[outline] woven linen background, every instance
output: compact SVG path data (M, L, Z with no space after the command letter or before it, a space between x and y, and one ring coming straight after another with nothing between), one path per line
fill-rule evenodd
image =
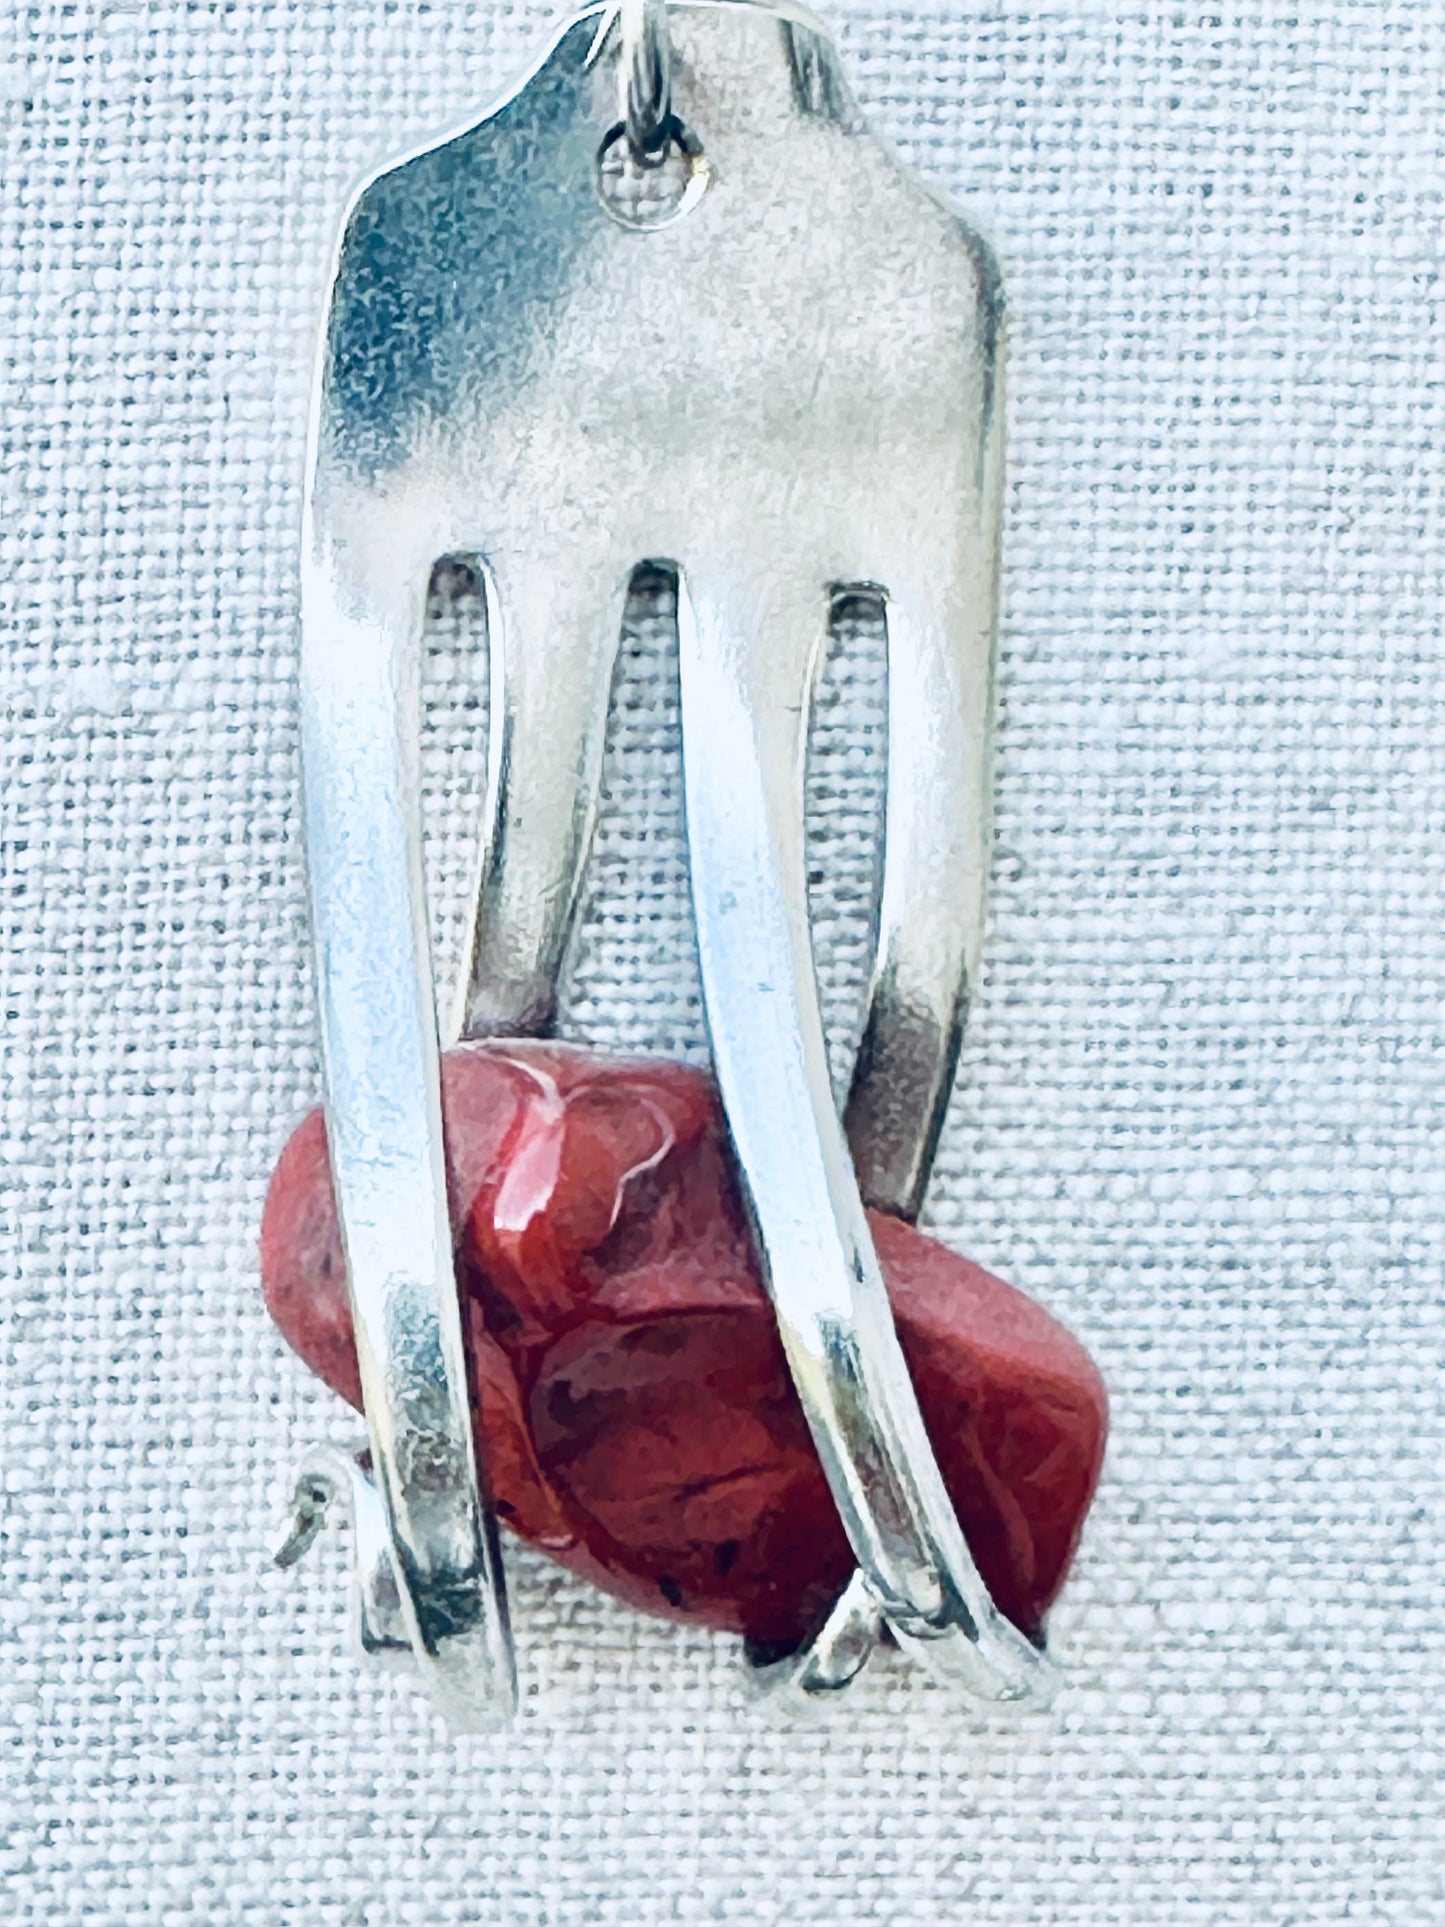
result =
M928 1216L941 1235L1038 1296L1089 1343L1115 1397L1107 1476L1053 1634L1067 1678L1048 1711L984 1715L883 1657L827 1723L796 1722L754 1701L732 1642L633 1617L526 1553L509 1553L525 1703L510 1736L450 1743L405 1678L367 1673L347 1655L345 1538L286 1575L269 1564L298 1447L357 1427L277 1340L259 1301L255 1238L270 1161L318 1087L296 792L296 538L310 359L332 233L349 184L369 165L484 103L536 49L547 11L497 0L8 0L0 30L0 363L4 1057L0 1680L0 1919L32 1922L561 1923L1236 1923L1445 1922L1445 1283L1441 1272L1445 797L1445 390L1441 363L1445 8L1436 0L860 4L834 11L857 88L879 124L995 238L1010 286L1013 349L994 906L987 962ZM603 1046L701 1050L678 837L674 661L658 621L633 623L618 681L602 823L566 1028ZM876 638L855 634L829 670L813 786L823 959L841 1049L862 960L879 714ZM429 644L428 818L439 924L458 900L481 720L470 609L438 592Z

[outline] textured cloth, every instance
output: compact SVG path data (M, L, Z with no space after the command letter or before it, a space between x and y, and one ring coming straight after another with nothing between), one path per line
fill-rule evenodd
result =
M283 1349L260 1305L254 1237L270 1161L319 1084L304 915L296 762L296 538L311 350L342 195L360 171L480 104L529 59L546 13L490 0L13 0L0 24L0 360L4 1058L0 1673L0 1915L43 1923L782 1923L1205 1924L1445 1922L1445 1540L1441 1142L1445 783L1441 147L1445 14L1436 0L1060 2L857 9L840 20L849 66L877 122L996 239L1011 290L1011 420L993 929L929 1216L945 1237L1036 1295L1087 1340L1114 1390L1114 1442L1076 1576L1053 1621L1065 1683L1047 1711L981 1715L884 1657L825 1724L794 1722L751 1699L732 1643L632 1617L528 1554L509 1553L525 1705L507 1738L450 1743L411 1684L347 1657L344 1541L282 1575L268 1565L299 1445L357 1427ZM636 623L624 654L568 1032L603 1044L701 1049L677 832L674 664L657 623ZM829 674L813 786L829 1001L843 1049L860 972L878 717L877 640L855 635ZM456 914L480 747L471 610L441 584L429 644L428 816L439 923Z

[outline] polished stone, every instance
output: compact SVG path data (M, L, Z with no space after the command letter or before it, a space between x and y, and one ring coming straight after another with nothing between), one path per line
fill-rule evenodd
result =
M607 1058L567 1046L528 1043L468 1046L448 1054L442 1069L450 1186L479 1461L499 1515L522 1537L633 1606L744 1634L770 1651L798 1643L820 1619L850 1573L851 1557L793 1390L756 1260L714 1088L704 1072L663 1060ZM1102 1460L1108 1412L1102 1380L1081 1347L1054 1319L1015 1290L906 1224L876 1213L870 1218L905 1353L941 1470L980 1570L1002 1612L1034 1635L1070 1564ZM323 1122L319 1111L303 1121L284 1151L271 1183L261 1235L267 1305L288 1341L327 1383L359 1408L360 1391Z

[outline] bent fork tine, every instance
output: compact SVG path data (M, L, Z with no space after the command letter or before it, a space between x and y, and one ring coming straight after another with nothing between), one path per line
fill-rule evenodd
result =
M808 923L802 804L802 751L825 592L767 581L753 562L734 559L679 575L678 618L686 821L703 993L716 1070L788 1362L846 1530L879 1608L918 1651L961 1644L948 1660L984 1698L1013 1699L1029 1692L1042 1658L997 1611L977 1573L941 1480L895 1331L879 1265L831 1093ZM766 538L748 546L751 559L767 554Z
M437 1040L423 896L417 787L417 659L424 612L425 568L386 591L346 576L315 524L303 564L301 719L306 846L319 996L327 1127L345 1248L366 1414L404 1625L436 1701L456 1728L488 1728L511 1715L516 1689L499 1548L478 1486L446 1197Z
M867 1014L845 1113L845 1127L866 1202L912 1221L919 1213L944 1121L981 954L986 908L992 809L991 747L1002 439L1001 347L996 316L984 400L986 429L980 446L975 500L958 502L959 529L929 547L887 558L880 579L886 586L887 668L887 761L883 871L878 937Z
M574 543L561 555L487 557L490 684L487 817L468 955L460 987L460 1034L467 1036L540 1034L552 1028L558 982L595 820L611 678L620 641L630 571L617 571L611 545Z

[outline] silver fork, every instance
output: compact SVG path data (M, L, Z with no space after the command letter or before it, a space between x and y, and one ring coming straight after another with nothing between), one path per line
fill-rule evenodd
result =
M563 27L527 81L484 119L371 178L352 201L340 244L317 384L303 560L302 713L305 809L329 1131L350 1275L375 1485L352 1483L352 1506L367 1518L373 1645L409 1643L454 1725L494 1724L516 1699L501 1563L475 1468L447 1215L417 799L418 649L428 577L441 556L468 557L487 585L492 691L485 836L456 1030L471 1037L548 1029L594 818L608 694L628 583L644 563L677 580L686 823L705 1008L717 1074L787 1358L859 1568L827 1624L782 1677L809 1698L847 1684L885 1623L900 1644L986 1699L1021 1698L1040 1685L1047 1663L989 1601L944 1491L891 1320L863 1203L916 1215L948 1098L981 936L988 839L988 741L1001 447L1000 286L987 248L866 133L820 25L784 0L631 0L590 8ZM887 605L889 704L884 877L866 1024L843 1127L830 1088L811 946L803 848L802 767L811 695L832 599L862 592ZM293 1557L342 1478L312 1467Z

